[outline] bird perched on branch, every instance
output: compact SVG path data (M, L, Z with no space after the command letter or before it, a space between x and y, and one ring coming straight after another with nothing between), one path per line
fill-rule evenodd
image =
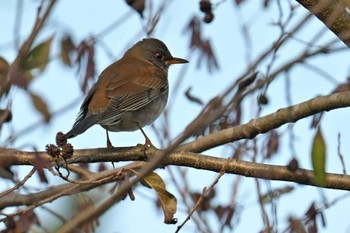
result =
M158 39L148 38L138 42L132 47L126 51L122 58L109 66L101 73L97 81L88 93L80 108L77 118L71 130L64 135L66 139L74 137L84 132L95 124L99 124L106 130L107 138L107 147L113 147L109 139L108 131L116 132L121 131L133 131L140 129L146 140L146 145L153 145L142 129L143 127L152 123L156 120L163 111L167 102L169 89L168 85L168 69L170 65L175 64L187 63L188 61L184 59L173 57L164 43Z

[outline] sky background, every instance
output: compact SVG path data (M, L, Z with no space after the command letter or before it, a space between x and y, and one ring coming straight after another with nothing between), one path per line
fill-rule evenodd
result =
M192 86L192 93L206 102L221 92L246 70L249 59L240 27L243 22L250 22L251 44L251 58L256 57L278 37L279 29L272 24L278 19L276 3L267 12L262 12L261 2L248 1L238 8L230 1L225 1L215 9L215 20L202 28L204 37L211 38L220 69L209 73L205 67L197 68L198 53L189 53L189 34L183 31L193 15L202 16L198 8L198 1L177 0L167 2L171 5L162 17L153 36L165 42L173 56L185 58L191 62L187 65L171 67L169 73L170 90L169 103L169 131L172 138L176 137L201 110L201 106L188 102L183 93ZM43 74L39 75L29 86L30 90L41 95L50 106L50 110L54 112L75 101L75 105L70 110L58 115L47 125L36 127L17 139L11 147L29 150L44 150L47 143L54 143L55 136L58 131L67 132L73 123L84 95L80 90L76 72L56 60L59 53L58 41L65 33L72 33L76 42L93 35L98 35L106 28L118 19L125 18L124 22L117 28L98 38L105 45L96 47L96 66L98 74L111 63L122 56L125 50L145 36L139 16L128 7L124 1L106 0L97 1L87 0L60 0L45 28L36 41L36 43L55 35L51 56L53 60ZM155 195L144 188L135 188L136 201L125 200L113 207L101 218L97 232L174 232L176 225L164 225L162 212L155 208ZM329 94L335 87L336 83L344 81L349 73L349 52L345 51L333 55L316 57L311 63L323 69L334 77L334 81L328 80L300 65L292 71L291 88L291 98L293 105L317 96ZM349 148L350 131L348 129L349 109L340 109L326 114L321 124L327 144L327 172L342 173L337 151L337 136L340 131L342 138L342 151L345 157L347 167L350 167ZM290 183L296 190L282 198L278 210L280 230L285 229L289 215L300 217L314 200L321 205L323 193L329 202L347 193L342 191L324 190ZM243 212L235 232L256 232L261 229L262 224L256 195L254 179L241 177L242 182L238 200ZM33 110L32 105L25 92L16 88L9 94L12 101L13 123L5 127L0 136L0 142L4 145L10 132L19 132L39 121L41 116ZM0 55L11 62L15 58L14 31L17 1L9 0L1 0L0 5ZM315 131L309 129L311 118L298 121L294 126L296 154L302 168L312 169L310 157L312 139ZM347 198L324 212L328 227L321 228L319 232L350 232L350 226L347 213L350 199ZM324 27L318 20L314 18L304 30L278 54L276 66L292 58L303 48L301 40L307 41ZM282 76L272 83L268 91L269 103L263 110L262 115L266 115L288 105L285 93L286 89L286 78ZM105 130L98 126L94 126L82 135L71 140L75 148L86 148L105 147ZM31 30L39 1L24 1L20 30L20 41L23 41ZM217 177L215 173L190 169L188 174L191 190L199 192ZM139 131L110 134L112 142L115 146L132 146L145 141ZM225 175L218 184L219 191L214 202L228 204L232 193L232 183L238 177L233 175ZM286 135L281 142L279 156L267 162L273 164L285 165L293 156ZM245 100L244 123L256 116L256 94ZM74 203L74 199L63 198L51 204L57 208L64 208L67 214ZM228 147L208 151L207 154L223 157L230 157L233 151ZM97 201L110 194L107 189L92 191L90 195ZM168 184L169 192L175 192L175 188L170 185L168 171L156 170ZM44 211L40 214L46 220L42 223L48 227L58 223ZM185 208L180 205L176 216L181 224L186 216ZM306 11L299 6L291 26L304 16ZM326 29L318 44L336 37ZM266 187L284 187L286 182L266 182ZM145 127L146 132L150 138L158 138L150 127ZM184 227L183 232L194 232L194 226L190 223ZM63 181L53 178L48 185L55 185ZM35 177L29 185L42 186ZM154 124L159 128L164 119L160 118ZM258 69L263 75L266 71L266 66L262 66ZM21 169L18 173L23 176L29 170ZM284 8L289 6L288 1L281 1ZM181 84L179 89L173 90L180 79ZM160 142L151 140L156 146L160 146ZM1 107L7 106L7 102L1 102ZM0 186L9 184L1 181ZM155 1L155 8L161 1ZM212 218L214 224L216 220L214 214ZM344 46L340 41L338 47Z

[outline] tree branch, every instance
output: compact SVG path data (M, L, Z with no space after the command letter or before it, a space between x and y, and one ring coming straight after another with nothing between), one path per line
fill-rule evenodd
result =
M350 5L347 0L297 0L297 2L303 6L319 19L319 20L323 22L327 28L328 28L341 40L350 48L350 16L349 12L350 8Z
M287 123L293 123L299 120L313 115L322 112L350 106L350 92L343 92L339 93L318 97L312 99L286 108L282 108L271 114L252 120L246 124L244 124L215 132L191 142L179 146L178 151L182 151L201 152L223 144L243 139L251 139L259 134L264 133L277 128Z

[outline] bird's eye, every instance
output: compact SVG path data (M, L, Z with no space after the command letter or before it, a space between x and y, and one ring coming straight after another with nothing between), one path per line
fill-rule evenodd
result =
M164 58L164 56L160 53L156 53L155 56L157 60L163 60Z

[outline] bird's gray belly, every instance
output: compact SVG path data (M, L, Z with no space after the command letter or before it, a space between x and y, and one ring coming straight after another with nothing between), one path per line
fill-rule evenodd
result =
M126 112L121 115L120 121L113 125L100 125L104 128L110 131L116 132L121 131L133 131L138 130L140 125L141 128L154 122L158 118L165 108L167 103L168 93L163 93L159 98L155 99L150 103L142 108L134 111Z

